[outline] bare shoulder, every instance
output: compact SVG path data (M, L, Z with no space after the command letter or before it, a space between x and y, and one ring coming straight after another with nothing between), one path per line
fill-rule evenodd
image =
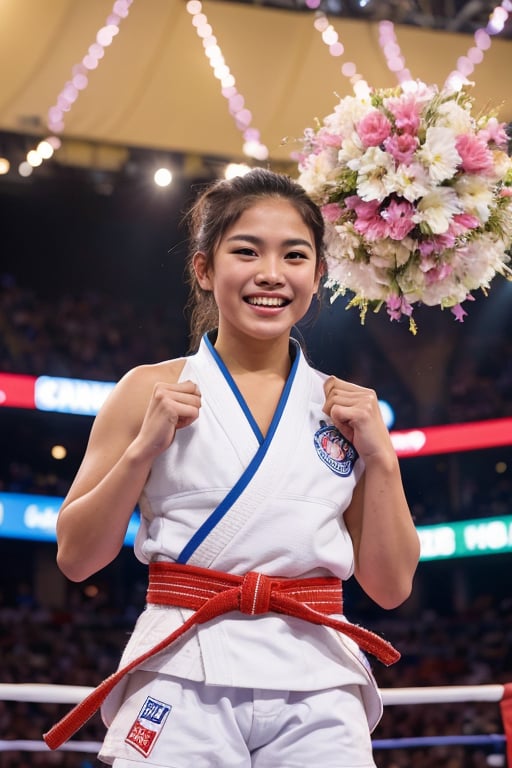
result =
M110 428L114 424L121 421L125 424L132 435L136 434L142 421L156 384L158 383L175 384L179 379L187 358L178 358L158 363L136 366L125 374L116 385L105 402L96 420L95 430L98 431L98 425L105 424Z
M161 382L172 384L178 381L187 359L183 357L152 364L148 364L137 366L126 373L119 382L117 386L122 386L125 388L153 387L156 383Z

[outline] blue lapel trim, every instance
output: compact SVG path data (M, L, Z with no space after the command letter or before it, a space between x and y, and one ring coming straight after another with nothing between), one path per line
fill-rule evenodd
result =
M298 367L300 356L300 348L297 342L292 339L292 343L295 347L295 356L292 363L291 369L265 439L257 426L257 430L263 440L250 463L234 486L191 538L178 557L176 563L185 564L192 555L236 501L250 482L261 464L271 443L286 405ZM229 385L233 390L246 413L250 414L249 410L236 385L220 357L215 351L209 340L205 336L207 345L214 355ZM251 414L250 423L255 423Z
M235 396L247 419L260 445L265 441L263 435L239 389L233 379L224 362L213 345L209 337L205 334L204 339L205 343L218 365L230 388Z

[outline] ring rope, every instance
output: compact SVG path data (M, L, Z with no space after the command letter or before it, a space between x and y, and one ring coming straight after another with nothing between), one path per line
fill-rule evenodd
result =
M502 746L506 741L505 734L486 734L484 735L461 735L393 738L387 739L374 739L372 743L373 749L397 749L421 747L450 746ZM43 740L0 740L0 751L26 751L30 752L45 751L51 751ZM59 747L59 751L68 751L72 752L97 754L102 746L101 742L89 741L70 740Z
M422 747L445 746L482 746L486 745L493 746L501 746L506 742L506 738L504 734L484 734L480 735L474 734L469 735L430 736L426 737L405 737L385 739L375 739L372 743L373 747L377 749L392 749Z
M0 752L7 751L20 751L33 752L46 751L51 752L50 748L47 746L43 740L0 740ZM81 741L75 740L64 743L60 746L58 751L66 751L78 753L86 753L97 754L102 746L100 742L88 741Z
M488 744L495 746L505 744L507 761L512 767L512 683L501 685L416 687L391 689L380 689L384 706L408 704L449 703L476 701L499 702L505 734L427 737L375 740L373 744L374 748L388 749L403 747L449 745L467 745ZM74 704L79 702L94 689L90 687L84 686L38 684L0 684L0 701L24 701L48 703ZM15 750L36 751L49 749L43 741L8 740L0 742L0 751L10 751ZM59 748L80 752L98 752L101 744L89 741L71 741Z
M504 698L505 686L500 684L493 685L419 687L380 689L384 706L389 706L409 704L450 703L477 701L499 702ZM78 703L92 691L93 687L81 686L41 684L0 684L0 700L23 701L71 704Z

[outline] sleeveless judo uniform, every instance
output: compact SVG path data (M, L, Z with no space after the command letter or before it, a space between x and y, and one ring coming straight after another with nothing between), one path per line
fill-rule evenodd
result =
M323 413L325 376L308 365L298 344L292 340L293 365L267 436L263 437L237 387L206 335L197 353L187 358L180 379L195 381L201 391L202 403L198 419L190 426L177 431L173 444L156 459L140 500L141 521L135 545L136 556L144 562L169 561L241 575L254 571L281 578L335 577L346 581L353 573L353 546L342 516L364 467L353 446L346 441ZM370 729L374 729L382 713L381 701L369 664L353 640L330 628L314 625L297 618L270 613L253 617L233 612L196 627L169 648L145 661L140 668L161 676L168 675L218 686L297 691L314 691L341 686L359 686ZM148 604L138 620L119 665L125 665L170 634L193 613L187 609ZM126 679L115 688L101 708L104 721L109 726L123 701Z

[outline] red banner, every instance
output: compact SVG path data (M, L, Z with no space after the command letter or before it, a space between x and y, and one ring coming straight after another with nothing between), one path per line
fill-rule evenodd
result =
M512 445L512 418L505 418L475 422L427 427L404 431L391 431L392 441L398 456L403 457L437 454L481 449L508 445Z
M34 396L35 392L35 377L26 375L4 373L0 373L0 406L31 409L35 408Z
M427 427L401 431L391 431L391 438L398 457L407 457L447 453L482 449L512 444L512 417L475 422ZM19 408L36 409L35 398L36 377L9 373L0 373L0 406ZM85 413L79 407L74 411L68 407L67 412Z

